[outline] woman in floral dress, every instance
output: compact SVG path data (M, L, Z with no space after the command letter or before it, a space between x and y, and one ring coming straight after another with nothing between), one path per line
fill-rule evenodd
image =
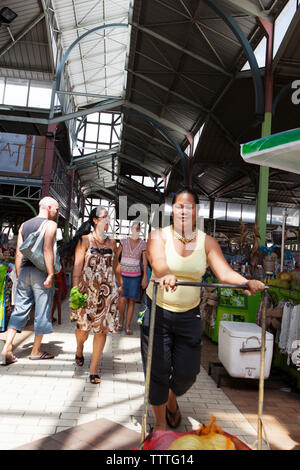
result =
M89 222L89 233L94 226L93 232L79 236L75 252L75 259L73 271L73 286L78 286L80 292L87 295L87 301L86 306L70 312L71 320L77 323L76 333L77 349L75 359L78 366L84 365L83 347L91 329L94 334L92 359L90 366L90 382L94 384L100 383L100 378L98 374L98 364L103 351L108 333L114 333L118 331L119 315L118 304L119 296L122 292L122 279L120 266L117 255L116 241L105 234L108 228L108 211L99 205Z

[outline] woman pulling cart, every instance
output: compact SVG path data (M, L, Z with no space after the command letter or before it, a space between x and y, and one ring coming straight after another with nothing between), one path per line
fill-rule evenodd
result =
M172 203L172 225L152 232L149 237L147 249L148 258L152 268L152 281L159 279L159 287L156 302L156 313L149 397L155 419L154 430L166 430L166 421L170 427L176 428L182 419L176 398L186 393L193 384L200 370L202 323L199 310L200 298L200 288L191 286L176 286L176 281L200 282L208 265L220 282L235 285L247 285L249 289L243 290L247 296L265 289L263 282L255 280L248 280L236 272L228 265L216 240L196 228L197 206L199 202L197 194L192 190L187 188L178 192L174 197ZM146 370L149 336L150 319L153 291L153 282L150 282L146 292L146 299L142 309L143 317L141 328L141 346L144 370Z

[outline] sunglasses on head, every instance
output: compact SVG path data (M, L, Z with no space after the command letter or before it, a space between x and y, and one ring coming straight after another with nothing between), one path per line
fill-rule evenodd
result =
M92 254L99 254L103 255L108 254L112 254L112 249L108 248L103 248L99 249L95 247L92 247L90 251L91 251Z

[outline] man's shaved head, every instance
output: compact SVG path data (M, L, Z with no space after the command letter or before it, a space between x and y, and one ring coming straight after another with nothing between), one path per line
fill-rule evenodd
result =
M40 200L39 205L40 208L46 209L50 206L56 205L58 204L56 200L53 198L49 197L45 197Z
M58 214L59 206L58 202L53 198L51 197L45 197L40 200L39 205L39 216L48 218L50 220L55 220Z

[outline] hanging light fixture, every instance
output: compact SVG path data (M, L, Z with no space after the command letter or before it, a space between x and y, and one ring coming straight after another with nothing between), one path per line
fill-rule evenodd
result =
M1 26L3 24L7 25L9 24L18 16L14 11L7 7L3 7L0 11L0 22Z

